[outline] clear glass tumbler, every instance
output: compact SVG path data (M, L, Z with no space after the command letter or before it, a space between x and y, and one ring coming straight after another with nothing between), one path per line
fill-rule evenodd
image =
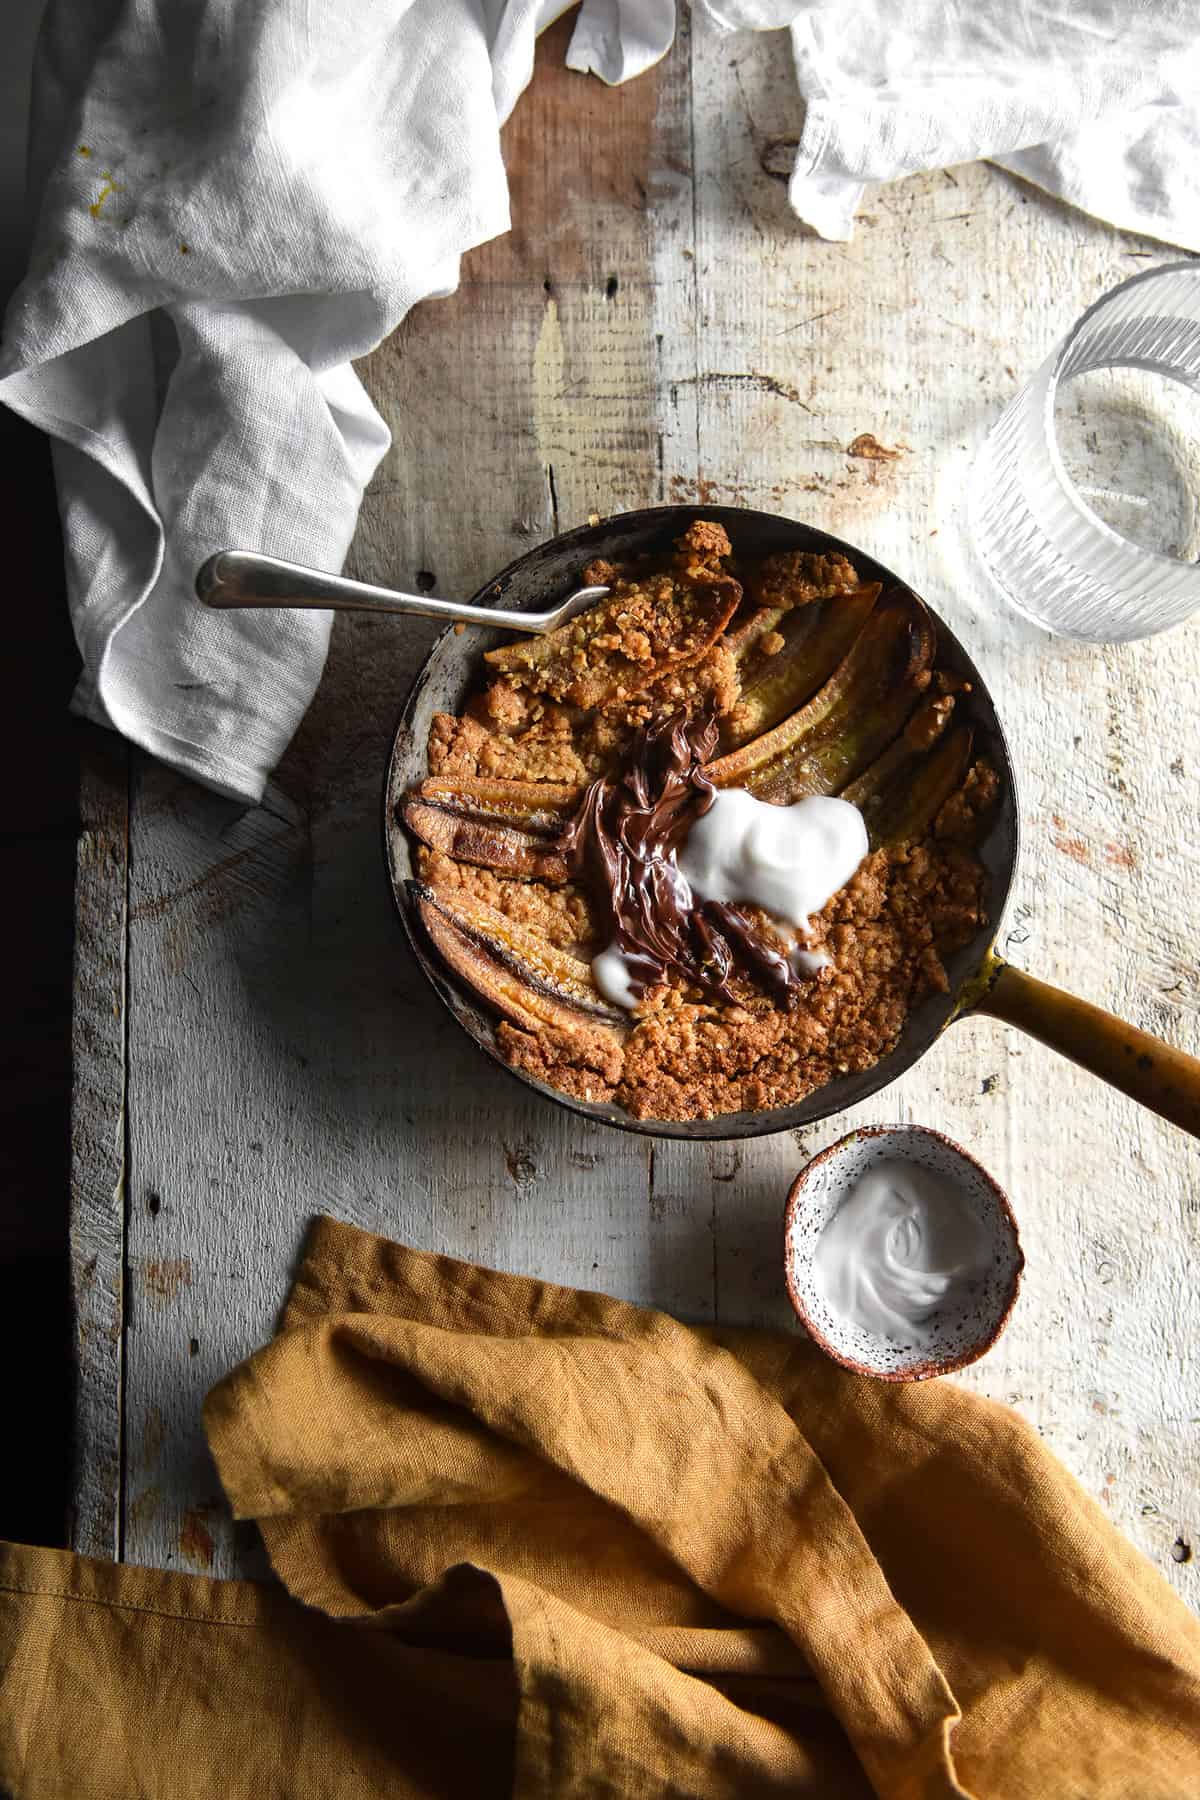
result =
M1108 293L1086 311L1000 417L979 452L970 476L968 511L972 538L1000 591L1020 613L1058 634L1102 643L1141 638L1182 622L1200 605L1200 263L1180 263L1141 272Z

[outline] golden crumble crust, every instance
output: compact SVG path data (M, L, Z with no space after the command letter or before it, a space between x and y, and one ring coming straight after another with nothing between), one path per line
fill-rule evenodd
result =
M994 808L999 792L999 777L993 766L982 758L969 771L963 786L945 802L935 821L934 834L938 839L967 844L973 843L977 838L981 820Z
M628 700L668 671L697 658L715 642L740 602L742 587L721 565L720 558L729 554L729 540L721 528L696 524L681 539L670 570L612 575L610 597L549 633L486 652L486 661L527 692L588 709Z
M692 1000L668 987L648 996L626 1049L617 1100L638 1118L705 1119L729 1112L789 1106L840 1076L868 1069L894 1048L912 1007L929 993L947 989L942 956L969 940L984 922L983 870L970 855L950 862L918 845L913 851L876 851L814 923L813 946L826 948L836 962L809 985L798 1008L787 1014L759 995L739 1006L718 1008Z
M977 760L920 841L874 850L811 926L809 947L827 952L833 963L806 983L790 1013L741 977L721 1004L669 981L646 993L635 1012L603 1027L561 1019L531 1029L503 1020L495 1035L500 1054L513 1068L579 1099L617 1102L635 1117L689 1120L790 1105L841 1076L870 1068L894 1048L914 1005L949 986L943 958L972 940L986 920L986 876L972 848L999 793L999 777L986 760ZM640 728L705 710L731 720L755 668L793 650L784 616L793 609L859 589L858 572L840 554L787 553L742 571L747 599L729 571L730 541L721 526L701 520L691 526L669 559L621 566L597 559L582 572L585 583L613 588L612 596L556 634L489 653L490 678L460 718L437 714L429 737L431 773L577 787L611 771ZM421 846L416 861L423 882L469 896L587 966L609 932L602 909L579 882L520 878ZM552 844L551 827L531 815L524 844ZM937 672L938 693L952 696L962 684ZM771 935L771 921L753 916L760 935Z
M577 728L577 738L589 778L606 771L631 743L637 731L685 711L690 716L709 706L721 717L735 708L740 690L738 668L733 655L719 643L694 661L665 673L631 699L615 701L597 711Z
M579 1099L592 1103L612 1100L621 1077L623 1057L620 1046L598 1033L565 1033L550 1026L532 1034L504 1021L497 1027L497 1042L506 1062L513 1068Z
M777 554L764 560L749 584L750 592L758 605L783 612L838 593L851 591L859 585L859 577L852 564L842 554L794 551Z

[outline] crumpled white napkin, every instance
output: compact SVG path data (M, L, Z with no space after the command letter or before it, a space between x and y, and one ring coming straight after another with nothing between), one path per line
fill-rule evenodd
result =
M193 572L212 550L235 544L337 570L349 545L364 488L389 439L350 366L424 297L453 291L462 252L508 227L508 201L497 132L532 74L534 41L567 0L175 0L52 0L35 86L34 183L45 192L30 273L11 304L0 349L0 398L53 435L73 618L85 666L74 706L224 793L255 801L320 680L331 625L328 613L208 613L192 596ZM706 10L729 27L791 26L806 115L790 194L798 214L827 236L846 236L863 183L986 154L1103 217L1191 247L1199 244L1194 0L905 0L740 0ZM664 53L674 36L674 0L584 0L567 61L612 83L636 75Z
M508 199L497 131L531 75L535 35L562 9L562 0L375 0L371 5L309 0L54 0L35 82L34 179L48 179L30 272L9 308L0 363L0 398L52 433L66 546L68 591L84 669L74 706L223 792L254 801L298 724L321 675L332 621L328 613L209 613L193 596L194 571L211 551L235 544L328 568L341 568L365 486L390 440L349 364L383 338L419 299L455 288L462 251L508 228Z
M1195 0L905 0L899 8L893 0L819 0L803 7L780 0L776 12L787 14L806 115L789 194L797 214L825 237L847 239L865 184L981 158L996 162L1105 221L1193 249L1200 248L1200 9Z

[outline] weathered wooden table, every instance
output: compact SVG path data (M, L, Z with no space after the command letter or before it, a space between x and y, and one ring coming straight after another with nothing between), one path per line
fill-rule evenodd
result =
M76 1546L133 1561L233 1573L257 1568L251 1538L231 1526L200 1430L200 1401L212 1382L270 1335L308 1219L321 1209L415 1244L660 1305L688 1318L790 1324L779 1259L783 1194L800 1161L865 1117L925 1120L971 1146L1010 1191L1024 1232L1028 1277L1008 1334L962 1381L1017 1406L1183 1594L1200 1607L1199 1447L1200 1184L1194 1143L1036 1045L982 1019L959 1025L888 1094L814 1131L737 1145L652 1144L560 1113L490 1067L450 1022L409 959L385 885L379 846L380 778L395 714L433 633L418 626L344 617L315 703L262 808L238 810L111 740L98 743L87 773L78 896L74 1237L80 1368ZM877 193L849 246L817 241L789 215L784 177L799 115L785 37L727 38L705 27L682 39L660 70L616 92L562 70L563 30L542 43L537 80L506 132L514 231L468 258L457 296L420 307L362 371L396 438L365 505L351 563L360 576L464 595L526 547L589 516L666 500L745 504L812 520L908 572L982 663L1007 722L1021 780L1026 849L1006 938L1018 962L1197 1052L1196 939L1199 629L1105 651L1051 641L1000 608L967 558L959 510L963 473L980 431L1085 302L1132 271L1179 254L1100 226L983 165L913 179ZM847 454L863 431L899 454L883 461Z

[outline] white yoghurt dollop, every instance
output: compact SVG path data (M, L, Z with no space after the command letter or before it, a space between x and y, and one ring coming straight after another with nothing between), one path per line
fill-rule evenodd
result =
M847 801L813 795L787 807L764 803L742 789L719 790L708 811L693 824L675 860L677 881L684 910L692 899L756 905L804 935L811 919L853 875L868 851L867 831L859 810ZM632 1011L637 1003L630 963L614 941L591 962L596 987L610 1003ZM795 972L813 975L832 964L826 952L794 947L789 954Z
M591 971L596 985L603 997L611 1004L632 1011L638 1003L638 996L633 986L634 973L631 965L615 941L591 960Z
M824 969L833 966L833 959L823 950L810 950L794 945L788 953L788 960L796 974L814 976Z
M860 1177L818 1237L812 1268L814 1285L832 1314L878 1337L918 1345L933 1335L928 1328L933 1314L965 1297L965 1289L983 1276L991 1260L992 1244L986 1228L949 1181L906 1161L892 1159L879 1161Z
M811 796L787 807L764 803L742 789L719 790L709 810L692 825L678 858L678 867L695 894L706 900L756 905L803 932L811 919L852 876L868 852L867 831L861 814L853 804L833 797Z

